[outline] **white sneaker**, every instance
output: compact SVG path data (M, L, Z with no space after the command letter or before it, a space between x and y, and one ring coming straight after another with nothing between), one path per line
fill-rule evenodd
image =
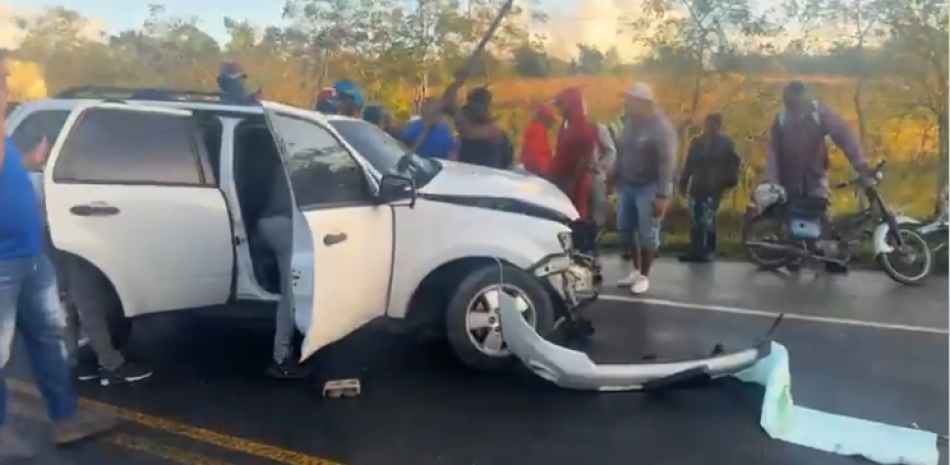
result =
M649 289L650 283L649 278L638 273L637 277L633 281L631 284L631 292L636 295L645 294Z
M620 278L617 283L618 287L623 287L632 286L639 278L641 276L638 270L631 267L627 267L632 269L627 273L625 277Z

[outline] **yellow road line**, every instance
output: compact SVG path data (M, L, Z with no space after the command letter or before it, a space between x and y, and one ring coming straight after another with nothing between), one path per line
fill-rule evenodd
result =
M192 452L158 443L143 438L131 436L126 434L118 433L109 436L105 438L111 443L124 448L158 457L180 465L230 465L230 464Z
M80 405L95 409L104 410L126 420L154 429L181 436L194 440L237 452L287 465L345 465L335 461L301 453L254 441L218 433L210 430L167 419L146 414L104 403L87 399L80 399ZM35 397L39 397L39 393L32 384L17 380L9 379L7 381L10 390Z
M112 433L101 436L101 439L111 444L137 452L148 454L181 465L232 465L230 464L189 451L158 443L151 440L122 433ZM8 401L8 410L14 416L23 417L40 422L47 422L46 413L40 408L14 401Z

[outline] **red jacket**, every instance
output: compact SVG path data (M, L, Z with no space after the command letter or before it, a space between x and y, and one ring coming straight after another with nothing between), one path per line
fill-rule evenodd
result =
M594 181L591 166L598 138L596 126L589 119L581 90L575 87L564 90L555 99L555 105L561 109L564 116L564 123L558 135L554 158L548 171L548 175L571 199L580 214L581 218L588 219L591 211L591 185Z
M549 140L547 127L537 119L533 119L528 125L523 134L521 150L521 160L526 170L534 174L539 175L544 174L547 170L549 166L552 154Z

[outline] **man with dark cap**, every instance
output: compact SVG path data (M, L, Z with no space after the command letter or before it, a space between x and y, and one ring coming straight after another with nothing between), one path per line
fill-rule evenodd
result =
M493 119L490 110L492 95L486 87L478 87L469 92L464 106L460 109L453 106L452 114L459 137L458 161L478 165L502 169L509 169L513 162L513 149L509 138Z
M247 75L241 65L235 62L225 62L220 66L217 81L221 94L221 101L225 103L239 105L246 105L256 103L257 92L251 92L247 90L246 85Z
M332 87L328 87L323 89L317 94L315 108L316 111L326 114L335 114L337 111L336 90Z
M867 162L861 145L845 121L835 112L824 104L810 98L805 84L800 81L792 81L785 88L783 94L783 109L776 117L771 127L767 156L767 180L782 185L791 201L815 206L823 215L827 215L829 188L828 180L829 152L825 139L827 135L843 152L852 166L866 182L872 182ZM826 268L830 272L842 273L848 270L829 261Z

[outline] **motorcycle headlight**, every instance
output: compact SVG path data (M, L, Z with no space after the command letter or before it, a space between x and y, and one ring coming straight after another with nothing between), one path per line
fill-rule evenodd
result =
M572 232L562 232L558 233L558 240L564 252L570 252L573 248L573 239Z

